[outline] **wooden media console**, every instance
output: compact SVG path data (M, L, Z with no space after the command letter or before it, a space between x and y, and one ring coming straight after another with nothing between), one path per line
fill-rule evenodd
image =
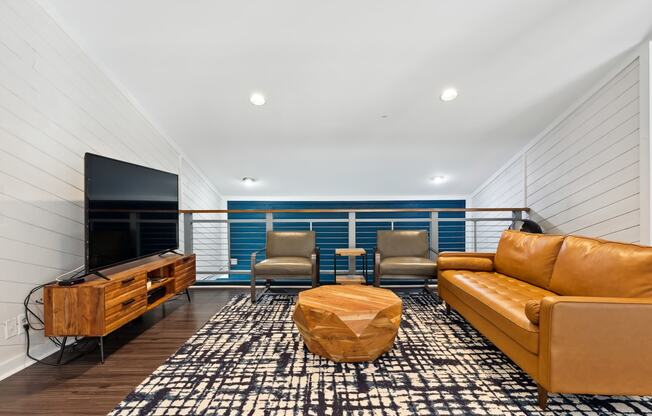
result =
M61 358L67 337L99 337L101 359L104 363L103 337L165 302L177 294L185 292L190 302L188 288L196 281L196 260L194 254L184 256L170 253L162 256L153 256L100 271L108 280L92 275L88 276L85 282L71 286L49 285L44 288L44 303L45 335L49 337L64 337L63 346L60 353Z

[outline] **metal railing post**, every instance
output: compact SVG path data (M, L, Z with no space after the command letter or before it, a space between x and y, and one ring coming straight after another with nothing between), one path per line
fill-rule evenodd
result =
M477 220L473 220L472 222L473 226L473 247L474 247L473 251L476 252L478 251L477 238Z
M227 221L226 226L226 237L227 257L227 273L231 274L230 273L232 269L231 264L231 254L230 233L230 222Z
M266 213L265 216L265 218L266 232L271 231L273 231L273 213Z
M516 211L512 211L512 217L513 221L517 221L522 220L523 216L523 215L522 211L518 211L514 210Z
M184 253L189 254L193 253L193 240L194 236L193 229L193 213L184 213Z
M430 215L430 247L439 253L439 229L438 212L433 211ZM432 258L434 257L434 253L430 252L430 257Z
M356 247L356 212L348 212L348 226L349 224L348 240L349 248L353 248ZM356 274L356 257L348 257L349 265L349 274L353 275Z

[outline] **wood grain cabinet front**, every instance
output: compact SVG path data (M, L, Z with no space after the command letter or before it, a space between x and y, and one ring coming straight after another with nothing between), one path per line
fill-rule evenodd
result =
M183 291L187 290L196 280L195 255L180 256L172 254L161 256L154 256L101 271L110 279L91 278L85 282L74 286L49 285L44 288L44 301L45 335L62 337L71 336L88 336L103 337Z

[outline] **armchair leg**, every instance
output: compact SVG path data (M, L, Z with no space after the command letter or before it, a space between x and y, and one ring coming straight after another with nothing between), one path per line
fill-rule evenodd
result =
M256 303L256 278L255 273L252 272L251 276L250 293L251 299L251 303Z
M445 310L446 314L450 314L451 310L451 305L446 302L444 302L445 308Z
M547 406L548 397L548 393L546 389L541 386L541 385L537 384L538 394L538 403L539 407L543 410L545 410Z

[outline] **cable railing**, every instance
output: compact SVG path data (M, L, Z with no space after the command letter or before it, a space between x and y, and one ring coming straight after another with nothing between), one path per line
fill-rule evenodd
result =
M306 209L284 210L182 210L183 222L183 248L186 253L194 252L197 257L197 280L203 284L246 281L251 270L250 253L265 246L266 231L285 231L314 230L321 255L321 276L326 281L333 276L333 262L337 261L337 270L348 269L349 273L359 273L362 269L362 258L335 257L334 252L336 248L364 248L369 254L370 265L378 230L427 230L431 247L437 251L494 251L501 233L516 220L522 219L529 209L525 208L418 208L412 209Z

